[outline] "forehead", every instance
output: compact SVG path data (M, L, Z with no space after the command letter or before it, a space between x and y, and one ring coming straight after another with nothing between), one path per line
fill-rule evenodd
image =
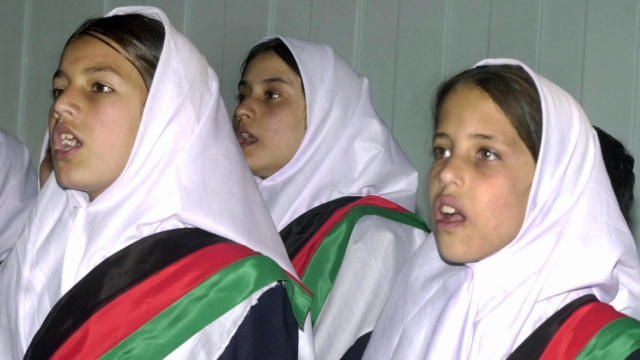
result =
M251 60L251 61L247 66L242 79L260 81L264 79L264 78L276 76L291 79L298 78L298 77L294 70L290 68L288 64L277 55L273 50L269 50L269 51L261 53Z
M123 75L128 75L131 71L136 72L135 68L124 55L125 51L115 43L105 37L103 40L86 35L80 35L69 42L63 53L59 64L58 69L66 72L76 69L81 70L91 67L109 67L119 72Z
M515 129L508 118L500 108L485 91L478 87L466 84L455 88L447 96L444 102L440 113L437 130L449 133L464 132L503 132L515 134Z

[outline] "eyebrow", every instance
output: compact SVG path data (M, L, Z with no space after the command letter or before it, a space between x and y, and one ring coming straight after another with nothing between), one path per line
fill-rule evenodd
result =
M452 138L447 134L442 132L436 132L435 134L434 132L433 138L434 140L438 138L443 138L448 139Z
M481 133L474 133L467 136L472 139L489 140L496 140L498 139L494 136L490 135ZM433 139L440 138L452 139L451 138L449 134L442 132L436 132L433 137Z
M266 78L259 82L265 85L275 82L282 83L288 85L290 85L290 83L280 77L273 77L269 78ZM240 80L238 83L238 87L250 87L248 82L245 80Z
M495 136L490 135L486 134L479 133L475 134L470 134L470 138L478 139L483 140L494 140L496 139Z
M100 65L96 66L93 66L86 68L81 71L84 73L90 73L90 74L102 72L107 72L112 73L122 78L122 75L112 67L107 65ZM54 73L52 80L62 77L64 78L68 78L68 75L63 71L58 69Z

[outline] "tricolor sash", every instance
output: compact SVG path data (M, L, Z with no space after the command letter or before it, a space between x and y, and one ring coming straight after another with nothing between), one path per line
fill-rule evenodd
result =
M277 281L284 283L296 319L301 328L310 305L311 296L307 289L271 259L244 246L200 229L186 228L166 231L143 238L107 258L84 277L57 302L34 337L24 359L70 359L163 358L199 331L264 286Z
M598 301L594 295L586 295L569 303L549 318L530 335L507 359L512 360L537 359L552 360L574 359L579 360L604 359L640 359L640 321L630 318L619 312L609 305Z
M311 305L311 316L314 324L332 288L343 260L353 229L360 218L369 215L378 216L414 227L428 232L428 228L423 219L404 208L386 199L376 196L365 197L348 197L337 199L319 206L303 214L281 231L281 236L285 242L293 264L303 283L314 295ZM306 234L306 238L301 240L291 241L292 237L299 233Z

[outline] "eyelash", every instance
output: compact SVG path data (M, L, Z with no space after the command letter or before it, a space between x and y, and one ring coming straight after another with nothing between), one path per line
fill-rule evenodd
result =
M114 89L107 85L97 82L92 85L92 91L99 93L107 93L112 92L115 90ZM63 92L65 90L62 88L55 88L51 90L51 95L54 100L58 99Z
M496 160L501 157L493 150L485 148L480 148L477 153L478 157L483 160L490 161ZM451 155L451 151L441 146L435 146L433 149L433 156L435 160L438 160L450 157Z
M63 91L64 90L59 88L55 88L51 90L51 95L54 100L58 99L58 98L61 94Z
M265 94L267 99L271 100L278 99L280 96L281 95L277 92L269 90L267 90Z
M439 160L450 156L450 150L446 149L443 147L439 146L435 146L432 151L433 151L433 156L435 160Z
M265 93L265 98L268 100L272 100L279 99L281 95L281 94L275 91L267 90ZM235 97L238 104L245 100L246 96L246 95L238 93Z
M478 156L483 160L491 161L496 160L500 158L498 154L494 151L490 149L485 148L481 148L478 152Z
M92 90L98 93L108 93L114 91L114 89L109 86L99 82L97 82L92 85ZM102 88L102 90L98 90L101 88ZM104 90L107 89L106 91Z

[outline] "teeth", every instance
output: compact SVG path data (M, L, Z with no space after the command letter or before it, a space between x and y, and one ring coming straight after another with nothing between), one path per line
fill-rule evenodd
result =
M62 133L60 136L61 140L61 144L65 146L73 146L77 145L77 141L72 134L66 133Z
M448 205L443 205L441 209L441 212L448 215L451 215L456 213L456 209Z
M241 136L243 140L247 140L250 136L248 133L244 132L240 134L242 135Z

